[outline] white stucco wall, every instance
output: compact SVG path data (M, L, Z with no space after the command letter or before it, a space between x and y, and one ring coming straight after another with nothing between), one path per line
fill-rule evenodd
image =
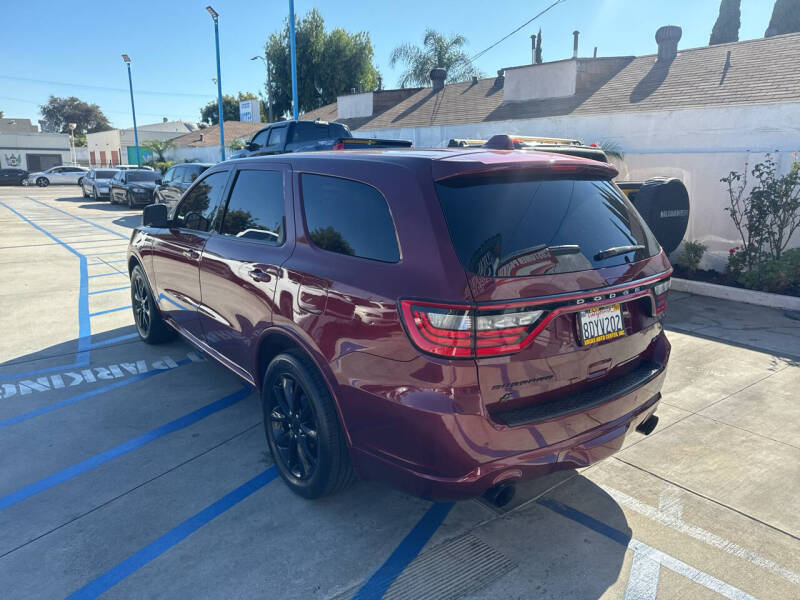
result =
M575 95L577 75L577 60L566 60L525 66L505 70L505 78L503 88L503 102L512 102L545 98L555 98Z
M214 163L221 161L221 154L219 146L214 146L192 147L183 147L170 149L165 155L169 160L180 162L185 161L207 162ZM226 147L226 156L230 156L235 151Z
M751 166L769 152L776 154L783 173L791 166L793 152L800 151L800 103L793 103L651 112L572 116L415 128L359 129L355 135L369 137L412 140L416 148L444 147L451 138L486 139L497 133L575 138L598 143L612 142L624 152L624 161L618 165L620 173L619 181L636 181L655 176L678 176L687 187L692 205L686 239L701 241L709 247L703 266L721 269L726 264L729 248L742 244L724 208L729 203L726 188L719 180L733 170L743 172L746 162ZM800 246L800 235L795 234L791 247Z
M53 133L23 133L0 133L0 168L10 167L27 169L27 154L61 154L62 164L68 164L70 160L69 135Z
M364 117L372 115L373 109L373 92L365 92L365 93L346 95L337 97L337 118L342 119Z

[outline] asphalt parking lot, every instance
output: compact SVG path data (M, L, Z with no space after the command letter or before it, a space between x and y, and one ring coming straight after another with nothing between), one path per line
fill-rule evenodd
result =
M257 398L239 379L180 340L156 347L141 344L133 329L125 254L130 228L140 220L140 212L80 198L76 186L0 189L0 588L3 598L423 598L800 598L800 324L773 310L675 293L670 298L668 328L673 351L656 431L648 437L632 432L622 453L590 468L559 473L522 485L511 505L499 510L478 500L436 504L363 481L343 493L315 502L293 496L277 477L266 448Z

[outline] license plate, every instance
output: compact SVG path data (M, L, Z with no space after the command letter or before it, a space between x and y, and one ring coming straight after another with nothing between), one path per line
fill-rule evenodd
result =
M578 321L581 344L585 346L599 342L617 338L625 335L625 331L619 303L612 305L594 308L586 311L580 311Z

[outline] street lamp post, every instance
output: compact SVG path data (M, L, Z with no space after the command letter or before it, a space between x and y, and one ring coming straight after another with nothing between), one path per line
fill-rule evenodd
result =
M264 61L265 66L267 75L267 104L268 108L269 122L272 123L273 121L273 111L271 101L271 85L269 69L269 63L267 58L260 56L255 56L250 59L253 60L260 60Z
M206 9L213 19L214 25L216 48L217 81L218 93L218 115L220 134L221 160L225 162L224 120L223 117L223 102L221 86L221 77L220 54L219 45L218 14L211 6L207 6Z
M137 167L141 166L139 145L138 138L138 133L135 112L134 97L132 87L131 64L131 58L126 54L122 54L122 57L127 66L129 79L129 83L133 120L133 125L135 140L137 163Z
M71 161L73 165L77 164L75 147L74 140L74 131L78 125L75 123L69 123L68 125L70 132L70 141Z
M290 24L290 38L291 60L292 97L293 99L293 116L294 120L298 120L298 101L297 78L296 61L295 38L294 0L289 0L290 16L289 14Z

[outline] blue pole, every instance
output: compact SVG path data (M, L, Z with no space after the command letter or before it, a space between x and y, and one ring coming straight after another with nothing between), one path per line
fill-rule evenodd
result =
M226 158L225 153L224 128L223 109L223 101L221 87L221 75L220 56L219 43L218 22L218 18L214 17L214 22L216 49L217 80L218 90L218 113L220 133L221 160L225 161Z
M137 166L140 167L141 166L139 145L138 138L138 132L137 128L135 112L134 97L132 87L132 82L131 69L130 62L127 62L128 73L129 79L129 84L131 100L135 141L137 161Z
M292 97L293 101L293 117L296 121L298 118L298 102L297 79L296 62L295 39L295 28L294 5L294 0L289 0L290 17L290 38L291 60Z

